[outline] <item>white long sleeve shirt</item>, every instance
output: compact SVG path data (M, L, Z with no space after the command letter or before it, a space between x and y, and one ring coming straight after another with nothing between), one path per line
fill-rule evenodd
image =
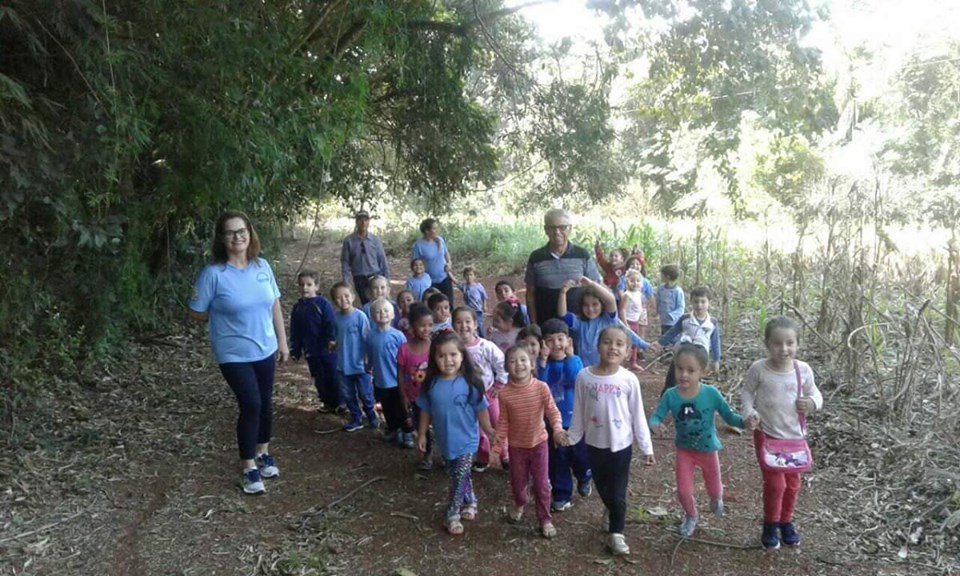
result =
M505 359L503 351L494 343L484 338L478 337L474 343L466 346L468 352L475 367L479 371L486 390L488 392L495 386L499 388L507 384L508 378L504 363Z
M653 455L649 428L643 406L640 386L636 375L623 368L610 376L595 375L593 366L579 372L576 383L573 417L568 432L569 444L576 444L582 437L591 446L616 452L631 446L635 437L642 455Z
M756 415L760 417L762 431L773 438L786 439L800 439L804 437L804 432L801 428L796 403L798 396L797 375L792 365L788 371L778 372L770 369L764 360L758 360L748 369L741 392L742 412L744 418ZM818 411L823 407L823 398L814 381L813 371L807 363L797 360L802 384L802 396L812 398Z

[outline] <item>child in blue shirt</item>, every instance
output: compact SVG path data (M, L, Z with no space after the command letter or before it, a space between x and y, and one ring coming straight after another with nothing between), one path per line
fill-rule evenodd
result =
M472 266L468 266L463 269L464 282L456 284L463 295L465 305L474 311L477 324L477 334L482 337L486 337L484 318L486 310L487 295L484 286L477 281L477 276L476 269ZM451 278L455 279L451 274Z
M298 275L297 280L302 296L292 309L290 321L290 342L291 357L298 361L302 354L306 358L320 401L319 412L324 413L336 410L340 405L339 385L337 381L337 355L332 351L335 347L336 338L335 333L334 311L330 302L318 294L318 274L311 270L303 270Z
M366 340L367 357L372 368L374 380L374 393L376 401L380 403L386 422L386 440L402 447L406 446L413 447L413 428L409 421L398 384L398 371L397 358L400 348L407 340L403 333L391 326L394 317L393 308L388 300L381 298L372 302L370 309L374 325Z
M577 377L584 366L580 358L576 355L566 353L569 346L569 328L562 320L556 318L545 321L542 327L542 346L548 355L545 364L538 362L537 377L548 385L561 415L562 426L565 430L569 428L574 408L574 391ZM552 511L562 512L572 507L573 477L577 478L577 491L584 498L592 493L591 482L592 474L587 461L586 446L583 440L572 446L566 446L555 442L552 433L548 439L549 474L551 486Z
M345 402L350 413L350 421L342 428L349 433L359 430L363 427L362 416L366 414L369 426L374 429L379 428L379 420L375 412L371 377L366 371L364 354L365 348L364 344L370 330L369 320L365 314L353 306L354 296L352 288L343 281L332 286L330 294L336 311L334 317L336 328L337 370L340 381L341 400Z
M661 335L665 335L679 320L685 310L685 298L683 290L677 285L680 275L680 270L678 266L670 264L662 267L660 272L662 283L657 289L655 294L657 311L661 327Z
M432 286L432 278L426 272L425 262L421 258L416 258L411 261L411 270L412 276L407 279L405 287L413 294L416 301L420 303L423 299L424 292Z
M461 520L474 521L478 516L478 501L473 489L471 474L473 459L479 443L479 427L490 437L496 437L496 431L491 425L483 382L458 335L450 331L437 335L430 346L427 374L416 403L421 410L418 425L417 446L421 453L426 454L428 431L432 422L436 435L436 444L446 462L450 480L449 501L445 517L445 526L450 535L461 535L464 530Z
M558 315L566 323L574 337L575 350L585 365L590 366L598 364L600 360L597 348L599 335L608 326L621 325L618 314L617 303L612 293L603 285L584 276L578 280L570 280L562 286L558 304ZM580 285L584 287L580 300L581 316L579 317L567 312L566 296L568 291ZM624 326L630 337L631 345L646 350L651 346L628 328Z
M703 347L689 343L682 343L675 349L674 358L677 386L669 389L664 393L654 413L649 419L650 427L662 436L667 432L663 422L668 414L672 415L675 425L676 475L678 499L684 510L684 515L680 528L680 536L692 537L698 521L694 492L694 475L696 467L700 467L711 501L710 508L713 513L719 516L724 513L723 492L718 452L722 446L718 438L715 423L715 414L719 413L727 424L743 428L744 419L732 410L717 389L699 381L707 369L708 359L707 352Z

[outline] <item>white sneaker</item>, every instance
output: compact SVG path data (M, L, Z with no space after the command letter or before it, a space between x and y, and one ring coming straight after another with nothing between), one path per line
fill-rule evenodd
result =
M244 471L242 474L241 481L241 485L244 493L251 495L259 495L265 493L265 489L259 470L255 468Z
M259 454L255 459L255 463L259 471L262 478L267 479L275 478L279 476L279 470L275 463L274 458L268 453Z
M607 546L614 555L629 555L630 551L629 546L626 544L624 535L617 533L611 533L608 539Z

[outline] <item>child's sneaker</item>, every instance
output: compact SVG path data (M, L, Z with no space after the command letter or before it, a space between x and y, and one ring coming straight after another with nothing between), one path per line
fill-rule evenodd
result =
M511 523L517 524L517 523L521 522L524 511L523 507L517 506L513 506L508 513L508 517Z
M551 505L552 511L557 512L563 512L570 509L574 506L571 501L554 501Z
M262 478L269 479L274 478L279 476L279 471L272 456L267 453L259 454L255 459L255 463L259 471Z
M510 466L510 461L508 460L501 460L501 469L507 472L509 472Z
M404 433L403 436L402 445L404 448L411 449L415 447L414 433Z
M801 539L792 522L788 522L784 523L780 523L779 526L781 540L784 545L791 546L795 546L799 545Z
M779 523L764 523L761 539L762 544L765 549L778 549L780 546L780 540L778 534Z
M479 462L474 462L472 466L472 471L477 473L481 473L485 472L488 468L488 464L483 463Z
M241 485L244 493L251 495L259 495L265 493L265 489L259 470L254 468L242 472Z
M626 544L624 535L617 533L611 533L608 538L607 545L611 552L615 555L629 555L630 551L629 546Z
M550 539L554 538L557 534L557 530L551 521L546 521L541 526L541 532L544 538Z
M363 429L363 423L357 420L352 420L343 426L343 430L347 432L353 432Z
M589 497L592 493L592 485L590 479L583 481L578 481L577 490L581 497Z
M331 413L334 411L332 409L323 403L320 403L320 404L317 409L317 412L321 414L326 414Z
M698 516L690 516L684 515L683 519L680 526L679 532L682 537L686 538L690 537L694 534L698 521Z
M380 420L378 417L374 416L373 418L368 418L368 424L371 429L376 430L380 427Z
M716 500L712 500L710 503L710 509L713 514L717 516L723 516L725 511L724 502L720 499Z

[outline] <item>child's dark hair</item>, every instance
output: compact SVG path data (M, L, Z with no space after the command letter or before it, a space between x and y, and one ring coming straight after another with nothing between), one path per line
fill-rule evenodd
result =
M336 293L342 289L346 289L351 295L355 296L352 286L350 284L341 281L336 283L331 287L329 292L331 299L336 299Z
M397 303L399 303L400 299L403 294L410 294L411 298L413 298L413 293L411 290L407 289L402 289L397 293L396 298Z
M517 343L508 348L504 353L505 363L507 363L512 356L517 353L522 352L526 353L532 362L535 360L526 345Z
M456 344L462 357L461 367L459 373L466 381L470 389L469 398L471 402L483 397L485 393L485 388L480 373L473 364L471 358L462 341L456 333L450 330L444 330L437 334L431 343L425 380L421 393L426 395L434 382L440 375L436 360L436 353L439 347L452 342Z
M697 286L690 291L690 298L693 299L697 298L706 297L708 300L712 298L712 292L708 287L704 286Z
M625 265L628 258L629 258L629 254L627 250L624 248L620 247L613 249L612 253L619 253L621 256L622 261L623 261Z
M477 315L475 310L466 305L462 305L455 308L451 314L451 318L455 321L459 314L468 313L476 322Z
M435 294L439 294L443 293L438 289L433 287L430 287L423 292L421 299L422 303L427 303L430 297Z
M438 291L437 293L431 295L427 300L427 306L432 310L434 310L436 306L443 302L450 302L447 296L441 292Z
M412 258L410 262L411 271L415 263L419 262L424 263L424 261L420 258Z
M524 340L529 337L534 337L538 339L538 340L542 340L543 336L541 329L537 324L530 324L520 330L517 336L517 342L520 342Z
M673 353L673 361L674 365L680 357L684 355L689 355L694 357L701 369L706 369L708 365L709 361L707 350L701 346L689 342L685 342L675 346Z
M597 344L599 345L600 340L602 340L606 333L611 330L620 332L624 335L627 340L629 345L630 339L630 334L625 326L619 324L613 324L606 327L600 332L597 338Z
M646 265L644 261L639 258L635 256L632 256L627 259L625 267L629 271L632 267L634 262L639 263L640 265L640 271L643 276L646 276Z
M497 304L494 309L494 314L498 317L505 319L510 320L513 326L517 328L522 328L526 326L525 318L521 310L519 302L514 299L508 299Z
M407 315L408 320L411 326L412 326L422 318L428 316L432 317L432 311L424 304L416 301L410 308Z
M541 339L542 339L554 334L561 334L569 336L569 327L563 320L556 318L551 318L544 322L541 328L542 334Z
M298 281L303 278L309 278L313 280L315 284L319 284L319 275L316 271L309 269L304 269L297 274L297 279Z
M465 281L467 275L472 274L476 274L477 272L475 266L470 265L465 267L464 268L462 273Z
M506 286L510 288L511 290L515 292L515 289L513 285L510 281L504 279L499 281L495 284L495 291L501 287L502 286Z
M799 345L800 337L800 325L794 320L785 316L778 316L768 321L765 326L764 331L764 344L768 343L773 331L779 329L785 329L793 331L796 336L797 342Z
M661 267L660 271L661 275L669 281L677 281L680 277L681 273L680 269L677 265L673 264L669 264Z

